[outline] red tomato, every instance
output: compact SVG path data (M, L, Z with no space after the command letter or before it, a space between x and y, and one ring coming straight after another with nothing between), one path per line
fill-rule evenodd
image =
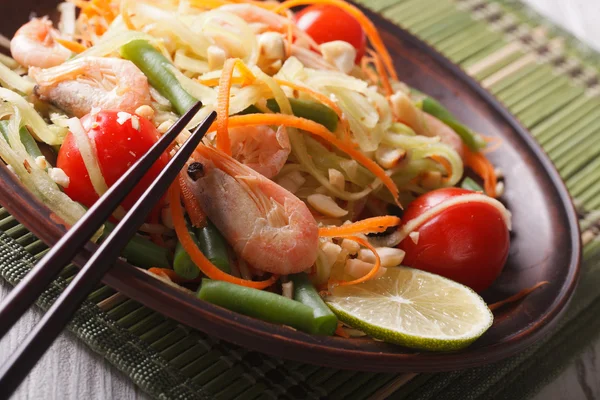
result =
M482 202L470 202L451 206L428 220L415 231L419 233L416 245L409 236L400 243L399 247L406 251L406 255L403 264L434 273L443 276L470 287L478 293L488 288L500 274L507 259L509 248L509 233L501 212L492 205ZM475 193L468 190L456 188L447 188L433 191L419 197L408 205L403 218L404 224L417 217L429 209L453 197Z
M357 54L355 61L357 64L366 52L366 35L360 23L352 16L338 7L330 5L314 5L305 8L294 16L298 27L307 33L319 44L337 40L346 41L356 48Z
M102 111L94 115L88 114L80 120L89 138L94 141L97 153L100 169L108 187L112 186L140 157L146 153L157 140L159 135L153 124L145 118L137 117L139 121L139 130L134 128L130 118L121 125L117 120L117 111ZM57 167L62 169L70 179L69 186L64 189L65 193L74 200L90 207L99 197L93 187L81 155L75 141L73 134L69 131L60 149L57 160ZM167 156L163 154L129 195L125 199L122 204L125 209L129 209L153 181L168 162Z

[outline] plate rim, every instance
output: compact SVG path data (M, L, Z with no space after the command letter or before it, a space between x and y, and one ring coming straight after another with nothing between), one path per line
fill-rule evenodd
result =
M521 123L502 103L457 65L426 43L380 14L358 5L371 19L377 18L377 24L428 55L436 63L451 73L453 78L463 82L512 129L534 155L557 193L560 204L568 222L569 239L572 248L567 277L547 311L525 328L507 337L504 341L477 348L467 348L457 352L445 353L391 352L380 353L352 348L349 340L332 337L319 337L236 313L195 298L189 294L166 283L122 260L118 260L103 279L104 283L128 297L176 321L225 340L248 348L248 342L254 341L251 349L275 356L330 367L379 372L439 372L483 365L509 357L531 345L550 329L564 311L574 292L580 273L582 247L577 214L570 195L556 168L541 146ZM0 199L19 199L25 201L25 207L10 201L3 201L3 206L21 223L48 245L52 245L65 233L65 227L52 218L53 213L19 182L4 164L0 162ZM73 261L82 266L97 246L89 242L85 248ZM318 363L310 355L311 351L317 351L324 356ZM204 326L199 322L210 322Z

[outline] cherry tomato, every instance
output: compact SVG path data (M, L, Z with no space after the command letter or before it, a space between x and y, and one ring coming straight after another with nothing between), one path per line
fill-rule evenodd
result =
M453 205L434 216L417 229L418 239L416 244L409 236L398 245L407 253L402 264L434 273L443 276L470 287L478 293L488 288L500 274L508 257L509 245L509 233L501 211L486 202L473 202ZM468 190L456 188L447 188L433 191L419 197L410 204L405 211L403 220L404 224L417 217L429 209L454 197L475 193Z
M139 126L133 127L131 118L121 124L118 120L117 111L102 111L94 115L89 114L80 119L88 137L93 140L95 145L100 169L108 186L113 185L140 157L146 153L157 140L159 135L153 124L145 118L134 116L139 122ZM92 205L99 197L93 187L82 157L77 146L73 134L69 131L59 151L57 161L57 167L62 169L70 179L69 186L63 190L70 197L88 207ZM125 209L129 209L153 181L168 162L167 156L163 154L129 195L125 199L122 204Z
M352 16L338 7L330 5L314 5L305 8L294 16L298 27L307 33L319 44L337 40L346 41L356 48L357 54L355 61L357 64L366 52L366 35L360 23Z

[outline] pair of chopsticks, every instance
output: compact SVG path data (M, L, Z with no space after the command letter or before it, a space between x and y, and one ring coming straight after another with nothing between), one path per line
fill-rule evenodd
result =
M8 399L56 338L88 295L96 286L118 257L126 244L137 231L156 202L174 180L217 116L213 111L194 131L155 180L93 254L88 261L81 269L70 284L14 352L0 367L0 399ZM2 338L42 293L59 273L75 256L84 245L88 242L155 162L169 147L172 142L191 120L202 106L199 101L187 112L156 142L153 147L129 169L50 250L12 291L0 307L0 338Z

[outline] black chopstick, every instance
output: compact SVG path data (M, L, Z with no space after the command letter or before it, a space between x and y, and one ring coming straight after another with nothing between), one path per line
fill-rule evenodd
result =
M70 262L83 246L90 240L100 227L111 215L116 208L185 127L203 105L199 102L193 106L153 145L151 149L134 164L88 211L50 250L46 256L38 262L19 284L12 290L0 306L0 338L2 338L56 277L63 267Z
M51 307L7 361L0 368L0 399L8 398L18 386L55 339L87 296L96 286L115 261L128 241L137 231L154 205L157 199L161 197L183 167L216 117L216 113L212 112L198 127L161 172L158 177L137 201L88 261L81 269L70 284Z

